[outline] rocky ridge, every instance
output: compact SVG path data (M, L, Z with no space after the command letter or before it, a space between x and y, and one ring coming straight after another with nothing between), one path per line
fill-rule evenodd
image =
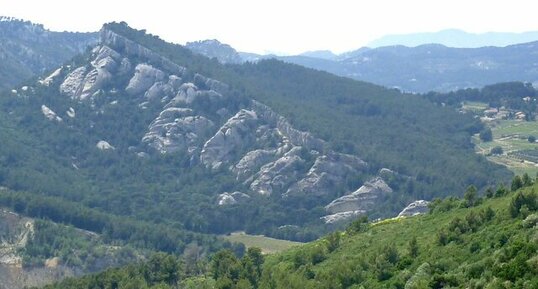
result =
M337 188L347 180L368 173L368 164L356 156L336 152L328 149L325 141L314 136L308 132L298 130L286 119L264 104L252 99L238 99L226 84L193 72L114 32L105 28L100 32L101 42L91 52L89 63L76 67L66 67L41 81L41 85L49 85L62 75L58 88L61 94L80 103L90 102L97 112L101 109L98 104L121 102L121 96L139 101L140 114L149 107L159 107L158 112L148 126L138 146L128 150L147 158L153 151L162 154L180 153L189 155L192 164L200 164L211 170L227 170L235 176L238 184L249 189L243 193L268 196L276 194L283 198L308 196L314 198L332 199L337 197ZM392 190L378 178L366 183L355 192L337 199L326 207L328 213L350 216L370 210L379 192L389 194ZM249 201L243 194L218 192L216 204L223 206ZM97 147L102 150L119 148L120 144L99 141ZM68 111L74 117L75 108L70 107ZM126 79L122 84L115 79Z

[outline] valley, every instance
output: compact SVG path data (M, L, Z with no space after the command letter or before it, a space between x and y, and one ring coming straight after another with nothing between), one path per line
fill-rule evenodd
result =
M538 130L533 52L534 43L460 50L437 45L364 49L346 54L346 59L332 59L332 54L313 52L295 57L270 57L240 54L231 46L212 40L175 44L123 22L105 23L98 33L53 32L30 22L2 17L0 21L0 58L7 60L0 70L0 289L43 288L498 288L532 288L536 281L536 176L538 172ZM468 69L469 62L490 64L492 68ZM345 63L365 71L341 70Z

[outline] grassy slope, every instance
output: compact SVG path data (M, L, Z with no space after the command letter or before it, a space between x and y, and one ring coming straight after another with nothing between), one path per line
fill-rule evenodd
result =
M516 174L520 174L527 173L532 176L536 175L538 172L538 168L535 163L527 161L523 161L515 156L508 154L523 150L533 150L538 149L538 143L529 143L527 139L530 136L538 136L538 121L499 120L490 124L493 135L493 141L489 142L482 142L476 136L473 141L477 144L476 148L479 153L488 153L494 147L499 146L503 148L504 154L500 156L490 156L489 159L495 162L506 166Z
M360 232L349 230L344 233L335 233L317 241L293 248L278 254L268 256L263 266L262 277L254 288L300 288L487 288L537 288L538 282L538 201L534 192L536 185L508 195L485 200L479 205L469 208L456 207L447 211L437 211L432 214L408 218L390 219L368 225L363 224ZM112 286L122 288L141 288L131 284L135 279L138 284L144 284L143 278L157 288L253 288L240 282L234 283L230 280L218 279L215 283L209 272L186 280L173 280L166 285L153 280L146 270L167 268L158 264L170 264L161 260L156 266L135 265L119 270L113 269L103 273L78 279L70 279L46 288L108 288ZM533 212L525 212L532 217L525 217L521 215L514 217L509 213L510 204L520 192L528 196L534 194ZM439 243L439 231L445 231L457 220L476 225L473 230L460 234L458 238L443 245ZM489 208L494 213L479 224L467 221L471 215L478 216ZM408 249L410 240L414 237L417 241L417 254L411 258ZM330 236L341 236L329 253ZM200 281L188 287L182 287L190 280ZM460 200L451 200L452 204L462 204ZM453 235L458 229L447 232ZM391 262L390 256L395 257ZM228 259L219 259L223 262Z
M262 235L251 235L241 232L237 233L233 233L229 235L222 237L232 242L236 242L244 244L247 248L252 247L257 247L261 249L263 253L267 254L280 252L302 244L299 242L295 242L267 237Z
M356 285L350 288L401 288L407 282L406 288L431 288L435 278L440 279L455 280L452 288L538 288L538 270L536 246L538 232L537 228L525 228L521 226L523 219L512 219L508 213L508 206L514 194L504 197L486 200L483 204L474 208L459 208L446 212L408 218L387 220L370 226L366 232L353 234L342 233L342 238L339 246L333 253L326 253L327 238L270 257L266 264L261 288L348 288L344 284L361 283L362 287ZM438 232L443 228L447 228L455 218L463 218L471 212L478 212L490 206L496 213L494 219L481 226L476 232L463 234L460 242L452 242L444 246L438 244ZM526 256L534 261L526 261L529 267L528 274L511 281L502 280L492 272L497 272L509 262L499 262L508 254L509 248L513 248L520 242L535 243L533 253ZM400 261L391 268L392 276L383 281L379 281L378 276L380 264L380 256L391 246L395 246L400 256ZM301 256L307 256L320 251L324 252L324 260L318 264L309 263L300 265ZM416 258L408 258L408 243L414 236L417 240L419 249ZM426 266L432 270L423 276L423 285L417 285L420 281L406 282L413 276L418 276L417 271L422 271ZM477 251L470 253L473 246L480 246ZM508 287L499 287L495 284L504 283ZM508 239L505 245L501 245L504 238ZM417 269L422 265L422 270Z

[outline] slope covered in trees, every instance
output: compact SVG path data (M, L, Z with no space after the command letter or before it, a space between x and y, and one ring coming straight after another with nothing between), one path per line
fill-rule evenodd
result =
M283 198L278 195L269 197L252 194L249 203L219 207L215 199L220 192L240 190L245 192L249 190L226 169L212 170L193 161L185 151L162 154L152 151L142 157L131 151L142 148L140 141L162 106L152 105L142 109L137 99L116 88L124 89L130 80L117 78L94 104L59 95L58 81L45 85L28 82L28 92L1 98L2 120L9 146L1 147L2 175L1 184L13 189L29 191L28 200L34 194L53 196L67 207L74 203L84 208L133 221L142 221L149 226L159 224L168 228L206 233L220 233L242 230L299 240L310 240L329 230L319 218L325 214L324 207L331 199L311 196ZM273 60L241 65L221 65L216 61L194 54L184 47L167 43L154 36L130 28L124 23L111 23L105 28L176 64L186 67L185 81L194 81L198 72L227 84L232 98L230 106L239 109L252 99L266 104L298 128L327 141L327 149L355 155L368 162L368 170L346 181L332 193L337 195L355 189L370 177L376 176L381 168L388 168L397 173L388 183L395 192L386 198L372 213L372 217L392 216L414 199L430 199L462 192L467 185L474 184L481 188L510 177L510 173L502 167L490 163L474 153L469 137L483 126L471 117L431 103L423 98ZM43 103L61 113L76 108L76 118L63 114L63 122L48 121L43 114ZM70 69L90 66L90 52L69 61ZM110 141L117 149L104 151L96 148L96 143L104 139ZM58 79L65 79L70 72L67 68L58 73ZM52 211L43 210L40 217L51 218ZM131 61L136 64L147 59L133 57ZM16 137L28 141L17 147ZM22 161L14 161L12 155L23 155ZM201 102L199 110L210 109ZM121 105L115 105L113 99L119 100ZM314 161L307 159L305 166Z
M429 215L390 219L369 224L366 218L360 218L342 232L338 231L316 241L281 253L264 257L256 249L250 249L240 260L228 251L222 251L214 255L209 263L196 273L187 270L174 258L163 256L156 256L146 263L79 279L71 279L45 288L123 288L137 279L139 285L153 288L359 288L535 288L538 283L538 232L538 196L535 191L538 187L529 176L518 177L512 181L511 189L501 186L487 190L485 196L479 197L474 187L468 187L462 199L450 198L433 201Z

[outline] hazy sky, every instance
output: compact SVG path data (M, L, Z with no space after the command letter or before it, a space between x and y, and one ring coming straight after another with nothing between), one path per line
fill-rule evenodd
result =
M83 1L69 0L0 0L0 15L17 17L43 24L51 30L88 31L97 31L103 23L113 21L125 21L133 27L146 30L168 41L183 44L190 41L215 38L241 51L262 53L270 52L294 54L309 50L329 49L338 53L358 48L383 35L419 32L430 32L450 28L455 28L476 33L492 31L507 32L520 32L538 30L537 2L526 0L488 0L379 0L357 1L332 0L328 1L258 0L209 0L167 1L161 0L139 1L87 0Z

